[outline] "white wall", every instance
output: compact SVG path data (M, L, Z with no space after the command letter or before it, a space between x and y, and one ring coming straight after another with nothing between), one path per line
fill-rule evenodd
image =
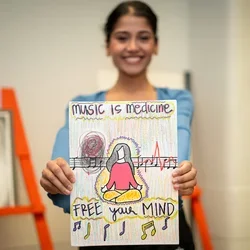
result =
M250 139L250 112L249 108L250 101L249 97L250 89L250 73L249 69L250 61L250 33L249 29L250 25L250 2L246 0L234 0L231 5L232 9L231 16L231 38L230 51L231 57L230 72L231 94L228 102L230 105L231 114L229 120L230 141L228 145L229 155L231 156L228 160L228 196L230 196L228 207L229 214L238 214L231 219L231 227L227 236L231 249L246 249L250 248L250 218L247 216L250 203L248 198L250 194L250 179L248 162L250 161L250 156L249 152L250 144L249 137Z
M249 1L226 0L214 1L198 1L192 0L190 4L190 66L194 73L193 78L193 87L196 105L194 128L194 160L198 168L199 183L203 191L203 200L214 247L217 250L225 249L229 250L246 249L250 247L249 219L247 215L249 191L249 171L247 171L249 159L249 128L250 122L249 117L249 95L250 91L248 66L249 62L250 42L249 38L250 16Z
M189 35L190 39L190 45L189 49L190 53L190 67L193 73L193 78L192 85L195 98L195 117L193 125L193 142L194 162L198 169L198 180L203 192L202 199L215 249L228 249L225 247L219 247L217 242L221 236L227 234L227 230L228 216L224 216L227 211L223 205L226 201L225 186L227 183L227 152L225 151L227 134L225 129L226 125L227 117L228 79L228 42L229 36L228 32L229 26L229 14L230 7L227 0L215 1L195 1L190 1L190 31Z
M36 176L40 178L41 172L50 157L55 135L58 129L64 122L64 109L71 98L81 93L86 94L97 90L96 76L99 69L111 69L112 64L105 56L102 28L107 14L114 5L121 1L115 0L104 1L100 0L56 0L52 1L46 0L16 0L10 1L0 0L0 86L13 86L16 90L33 158ZM148 1L158 14L160 19L160 54L153 62L152 69L174 72L181 72L189 68L188 45L188 5L187 1L163 0L152 0ZM0 218L0 226L1 230L0 237L0 249L37 249L33 246L37 243L32 217L26 216L22 217ZM70 249L69 216L63 214L61 210L53 206L41 189L42 198L47 208L47 213L50 229L57 249ZM26 194L19 174L18 190L19 194L19 200L22 204L27 202Z

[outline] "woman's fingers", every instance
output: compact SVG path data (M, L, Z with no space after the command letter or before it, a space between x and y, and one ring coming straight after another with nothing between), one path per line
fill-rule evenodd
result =
M196 174L197 176L197 171L193 166L191 162L187 161L183 161L180 165L180 167L173 172L173 177L172 181L173 183L174 189L179 190L181 196L182 195L188 195L192 194L193 191L195 186L197 183Z
M62 158L57 158L56 162L59 167L60 165L60 167L64 173L64 174L70 182L70 183L74 183L75 182L75 178L74 174L72 170L69 166L67 162Z
M73 187L71 182L67 177L65 174L65 172L72 178L73 176L69 173L71 170L66 162L65 162L61 160L57 161L52 161L48 162L47 167L47 168L53 175L51 176L50 174L50 181L60 190L58 186L57 187L58 181L64 186L65 190L66 189L69 191L71 191ZM66 169L68 168L69 170ZM54 178L55 177L57 178Z
M183 183L196 179L197 171L196 169L192 168L190 171L185 173L186 174L180 175L173 177L173 181L174 185L176 183Z
M53 194L58 193L69 195L71 192L73 188L73 184L75 181L75 177L73 172L66 161L62 158L57 158L56 160L50 161L47 163L46 167L42 172L42 176L40 182L41 186L48 192Z
M48 168L45 168L42 173L42 178L48 182L50 182L52 186L55 186L59 191L59 193L63 194L68 195L70 194L70 190L68 190L60 180L61 179L58 179L57 175L60 175L57 172L60 172L56 170L56 173L56 174Z
M53 194L61 193L53 184L44 178L41 178L40 180L40 184L44 189L46 191L52 194Z
M175 169L175 171L173 173L173 177L177 176L181 176L186 174L186 173L190 172L193 167L192 163L188 161L184 161L180 163L179 168Z
M182 190L191 189L189 188L194 188L194 187L197 183L196 179L194 179L192 180L187 182L174 184L174 188L177 190L181 191Z

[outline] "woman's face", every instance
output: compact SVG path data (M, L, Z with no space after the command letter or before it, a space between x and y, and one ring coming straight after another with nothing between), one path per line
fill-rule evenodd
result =
M145 72L151 60L153 54L157 54L157 45L154 34L151 27L147 22L146 18L142 17L138 17L130 15L125 15L120 18L116 24L110 38L110 42L107 46L107 54L112 57L114 63L120 72L130 76L136 76L141 74Z

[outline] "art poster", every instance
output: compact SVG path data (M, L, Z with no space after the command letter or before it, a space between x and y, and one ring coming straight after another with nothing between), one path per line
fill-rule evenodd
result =
M69 103L70 159L70 166L73 170L76 177L76 181L70 199L71 219L71 246L125 245L170 244L178 244L179 240L178 203L178 191L173 190L172 179L172 173L178 165L177 148L177 105L175 100L164 101L110 102L73 102Z

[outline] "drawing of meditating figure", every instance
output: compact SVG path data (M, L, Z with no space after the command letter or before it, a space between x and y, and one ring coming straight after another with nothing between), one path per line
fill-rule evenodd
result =
M131 152L129 146L125 143L120 143L115 146L110 157L107 162L106 167L110 174L108 183L100 190L104 193L103 196L103 200L111 201L117 203L121 203L137 201L141 199L142 195L140 190L142 189L142 185L139 185L135 179L134 175L135 173L134 166L131 157Z

